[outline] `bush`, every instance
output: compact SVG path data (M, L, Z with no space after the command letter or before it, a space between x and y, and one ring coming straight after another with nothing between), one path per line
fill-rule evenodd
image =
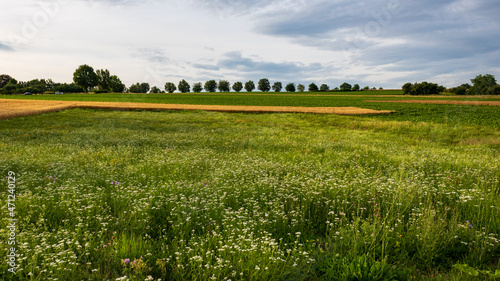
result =
M402 88L403 90L403 94L408 95L406 94L413 95L439 95L445 89L444 87L434 83L430 83L423 81L425 82L417 83L413 84L409 83L404 84Z
M294 83L291 83L287 84L285 88L287 92L295 92L296 90L295 85Z

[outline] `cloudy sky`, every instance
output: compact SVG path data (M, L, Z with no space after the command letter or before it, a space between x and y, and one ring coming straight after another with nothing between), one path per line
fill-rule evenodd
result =
M87 64L97 69L109 69L112 74L118 75L127 86L137 82L146 82L163 88L165 82L176 82L184 78L190 83L224 79L232 82L254 80L265 77L272 81L327 84L334 88L344 82L374 87L399 88L406 82L429 81L449 87L465 83L479 74L492 74L500 78L500 1L496 0L306 0L42 0L0 0L0 71L22 81L38 78L50 78L57 82L72 82L73 71L80 65Z

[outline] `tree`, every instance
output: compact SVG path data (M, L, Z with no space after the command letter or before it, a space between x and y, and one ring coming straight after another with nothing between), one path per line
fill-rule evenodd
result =
M10 80L13 79L12 77L6 74L2 74L1 76L0 74L0 88L2 88L9 83ZM17 84L17 80L16 83L14 84Z
M195 83L193 86L193 92L198 93L200 93L203 89L202 83Z
M349 83L345 82L340 86L340 91L350 91L352 90L352 86Z
M230 92L230 82L226 80L220 80L218 84L218 88L220 92Z
M86 65L82 65L78 68L77 68L73 75L73 79L74 83L82 88L86 93L92 88L96 86L97 86L98 81L98 77L94 70L91 66Z
M281 92L282 88L282 83L280 82L275 82L272 87L272 89L276 92Z
M496 80L494 76L490 74L485 74L487 75L480 75L476 76L476 78L470 80L472 81L473 85L470 89L470 93L473 95L483 95L487 94L488 90L488 88L493 87L497 84Z
M262 78L258 83L258 89L263 92L269 92L271 88L269 80L266 78Z
M352 88L352 91L359 91L360 89L360 88L359 84L355 84Z
M167 82L165 85L165 91L169 93L172 93L176 91L177 89L174 83L170 82Z
M255 85L253 81L249 80L249 81L245 83L245 90L248 92L253 92L251 91L255 90Z
M290 83L286 85L285 90L288 92L295 92L296 90L295 85L294 83Z
M161 91L157 86L153 86L150 91L150 93L157 94L161 93Z
M181 93L186 93L190 92L190 86L188 82L187 83L184 79L180 81L178 87L179 91L183 92Z
M111 91L112 92L117 93L123 93L126 87L122 82L116 75L112 75L110 78L109 83L109 88Z
M301 84L300 83L297 87L297 90L300 92L304 92L305 90L305 86Z
M105 69L107 70L98 70L97 69L96 74L98 78L97 81L97 85L100 91L110 91L111 76L109 70Z
M234 91L239 92L243 89L243 85L242 82L238 82L234 83L232 87Z
M211 93L215 92L217 89L217 82L214 80L210 80L205 83L204 88L206 92Z
M413 86L412 83L407 83L402 86L403 94L405 95L410 94L411 90Z
M141 83L140 86L140 91L141 89L140 93L148 93L150 89L150 85L147 83Z
M403 85L403 92L404 94L417 95L438 95L444 88L444 87L434 83L429 83L424 81L424 82L412 84L411 83L407 83Z
M141 93L141 87L140 83L135 83L137 84L132 84L129 88L129 92L132 93Z
M322 84L320 87L320 91L324 92L329 90L329 86L326 84Z
M308 88L309 91L311 92L315 92L319 90L318 86L314 83L311 83Z

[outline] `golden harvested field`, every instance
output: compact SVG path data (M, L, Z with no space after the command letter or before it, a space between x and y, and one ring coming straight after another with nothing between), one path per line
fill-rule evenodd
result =
M353 107L297 107L275 106L234 106L212 105L163 104L118 102L94 102L62 101L30 100L0 99L0 119L8 119L17 117L34 115L76 108L102 109L119 110L202 110L207 111L230 112L277 113L309 113L326 114L349 115L374 114L388 114L394 111L382 110L376 110Z
M500 101L465 101L443 100L365 100L365 102L375 102L396 103L411 103L432 104L444 104L465 105L479 105L496 106L500 106Z

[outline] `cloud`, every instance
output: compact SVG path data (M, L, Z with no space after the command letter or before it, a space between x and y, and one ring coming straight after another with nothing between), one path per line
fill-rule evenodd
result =
M165 53L162 49L154 48L137 48L132 50L132 56L135 57L143 59L151 63L166 63L170 60L169 59L165 54Z
M13 51L13 48L6 44L4 44L0 42L0 51Z
M202 64L193 64L192 66L199 69L208 70L215 70L215 71L219 70L219 67L214 65Z
M319 63L313 63L306 65L299 62L267 62L245 57L238 51L225 53L217 64L222 71L227 70L234 72L239 72L243 77L258 76L265 76L271 79L291 79L299 77L302 79L307 80L313 73L321 71L325 67Z

